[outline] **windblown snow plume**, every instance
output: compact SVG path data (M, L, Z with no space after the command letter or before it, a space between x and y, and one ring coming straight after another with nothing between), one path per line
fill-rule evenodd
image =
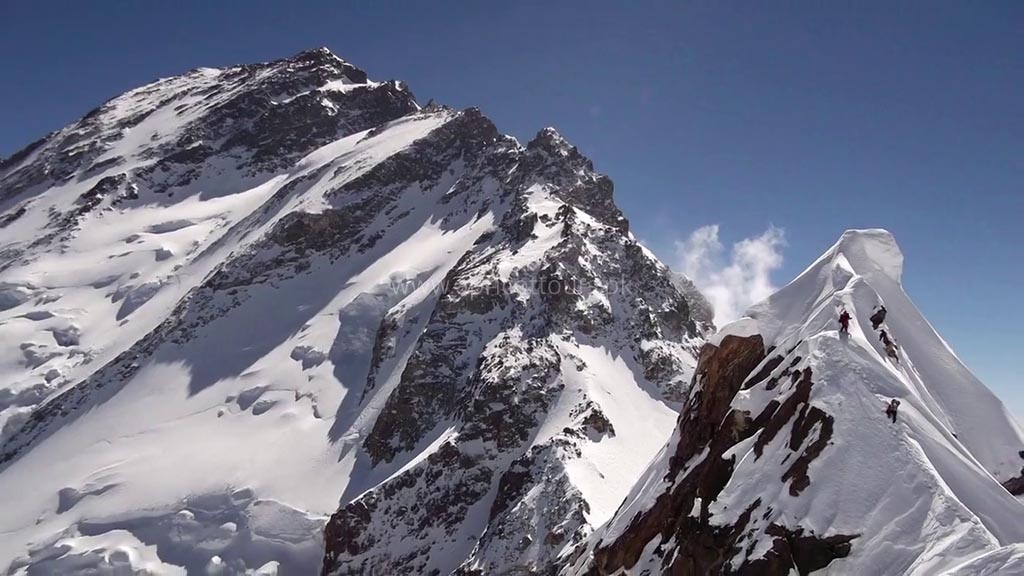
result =
M777 289L772 283L771 275L782 266L783 260L781 250L785 244L784 230L770 226L763 234L756 237L744 239L734 244L727 255L724 247L719 238L718 224L699 227L685 240L676 243L676 268L692 280L710 302L714 312L714 322L719 325L735 320L750 305L765 298Z

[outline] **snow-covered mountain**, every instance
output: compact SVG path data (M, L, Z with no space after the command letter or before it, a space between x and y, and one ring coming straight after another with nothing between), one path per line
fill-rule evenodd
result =
M123 573L181 574L450 573L546 572L608 519L673 431L703 340L703 326L668 270L636 242L612 198L612 184L553 129L542 130L526 147L499 132L479 111L419 106L404 83L371 81L357 68L321 48L266 64L196 70L127 92L0 163L0 496L0 569L14 574Z
M609 522L597 530L566 563L566 574L792 574L819 571L836 574L1024 574L1024 504L1010 493L1022 494L1024 434L998 399L970 373L909 300L901 285L903 256L888 231L850 231L794 281L713 336L701 352L696 374L673 436ZM852 316L848 335L840 333L837 319L843 309ZM901 401L894 424L884 411L892 398ZM881 324L873 326L877 306L888 310ZM883 342L887 338L895 344L891 354Z
M500 131L478 111L419 105L402 82L377 82L324 48L270 63L194 71L132 90L0 163L0 340L0 569L9 574L654 574L659 573L1024 574L1023 432L993 395L974 378L911 303L901 286L902 256L888 232L851 231L793 282L711 337L713 310L690 280L672 273L634 239L612 196L612 183L553 129L544 129L525 146ZM839 335L836 317L843 308L853 316L849 335ZM892 397L902 401L895 424L883 412ZM869 319L881 304L889 313L876 329ZM881 331L896 345L888 355Z

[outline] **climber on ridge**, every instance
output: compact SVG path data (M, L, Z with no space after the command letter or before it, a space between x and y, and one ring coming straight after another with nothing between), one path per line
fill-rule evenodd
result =
M893 398L887 406L885 412L888 417L890 417L893 423L896 423L897 419L897 414L900 403L898 399Z
M890 337L885 329L882 329L879 334L879 339L883 344L887 355L896 361L899 362L898 353L898 348L894 340Z
M899 362L898 352L896 347L893 341L890 340L885 343L885 348L887 355L893 359L894 361Z
M839 322L841 326L840 333L849 334L849 324L851 317L849 313L844 309L841 313L839 317Z
M881 305L878 309L870 318L873 330L877 330L880 325L884 322L887 312L887 311L884 305Z
M886 347L886 353L889 357L899 363L899 346L896 345L896 340L889 337L889 332L887 332L883 329L879 334L879 339L882 340L882 344Z

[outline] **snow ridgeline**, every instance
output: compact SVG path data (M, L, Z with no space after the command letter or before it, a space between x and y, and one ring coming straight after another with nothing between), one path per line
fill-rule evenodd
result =
M847 231L834 246L793 281L712 337L700 357L695 384L680 416L679 429L611 520L597 531L566 573L590 574L674 570L682 572L805 573L816 570L846 574L1024 574L1024 505L1001 485L1020 474L1024 435L1000 401L967 370L921 315L900 286L903 258L892 236L884 230ZM882 329L898 343L898 361L888 357L879 336ZM891 397L902 401L896 425L882 413ZM837 319L843 308L854 317L848 335L839 333ZM876 331L869 319L880 304L889 312Z
M0 164L0 339L21 345L0 349L0 493L7 494L0 517L0 570L14 573L307 574L321 570L327 547L331 569L386 573L545 569L608 517L672 430L676 409L687 388L702 335L668 270L639 246L612 199L612 184L554 130L544 129L526 147L501 133L478 111L419 106L400 82L371 82L363 72L323 49L266 64L194 71L131 91ZM334 525L359 528L350 540L322 537L330 516ZM345 512L349 505L377 510L365 524ZM347 550L373 541L357 555Z

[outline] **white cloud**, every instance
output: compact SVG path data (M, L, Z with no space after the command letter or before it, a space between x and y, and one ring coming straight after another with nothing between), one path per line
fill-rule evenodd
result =
M690 278L713 305L715 314L715 323L720 326L737 318L751 305L771 295L776 289L770 275L783 264L782 249L785 245L784 230L771 226L759 236L741 240L733 245L727 260L724 247L719 239L719 225L702 226L694 231L687 240L676 242L677 269Z

